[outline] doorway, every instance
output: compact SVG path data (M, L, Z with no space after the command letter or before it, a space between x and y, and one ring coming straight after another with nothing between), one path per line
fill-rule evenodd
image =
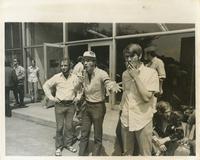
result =
M115 80L115 74L112 73L115 73L115 67L114 62L115 64L115 58L113 58L113 52L112 43L111 41L107 41L105 42L93 42L89 44L88 45L88 50L90 50L96 53L97 61L97 66L107 72L111 79L114 80ZM116 95L112 94L108 97L110 98L106 98L106 101L109 102L109 106L110 105L112 109L115 103L115 96Z

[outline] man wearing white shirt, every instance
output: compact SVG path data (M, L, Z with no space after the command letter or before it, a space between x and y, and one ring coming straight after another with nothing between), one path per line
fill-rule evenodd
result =
M163 90L162 88L164 79L165 81L166 75L165 69L164 65L164 62L160 59L157 57L156 51L157 51L156 47L152 45L153 46L150 46L146 48L145 47L145 52L147 60L149 61L147 65L146 66L156 70L158 74L159 80L159 93L157 94L161 95L163 94Z
M78 62L77 63L74 67L73 69L73 73L77 75L78 76L83 76L84 65L83 64L83 57L81 56L80 55L77 59Z
M24 107L24 87L25 73L25 69L21 66L20 66L18 61L15 57L15 59L13 59L13 69L14 69L17 76L17 82L14 87L13 92L14 90L14 95L16 100L16 104L20 107Z
M61 73L58 73L48 80L47 80L43 86L44 91L46 95L51 101L55 102L55 106L56 126L57 126L56 133L56 150L55 155L57 156L61 156L62 149L65 148L72 152L76 152L77 150L76 149L72 147L73 137L73 130L72 126L73 116L75 112L75 106L74 104L78 102L81 98L80 87L81 80L74 74L72 74L70 66L70 60L68 59L63 59L61 63ZM52 95L51 89L53 89L54 87L56 91L55 96Z
M133 155L134 149L134 144L137 140L139 148L139 155L149 156L151 155L152 145L152 132L153 130L152 125L152 121L155 105L156 98L154 96L155 93L159 92L159 81L157 73L155 70L144 66L141 61L142 53L142 49L140 45L136 44L129 44L124 50L123 52L127 69L123 74L122 79L124 93L123 91L122 99L120 104L122 111L121 117L120 117L122 125L122 130L121 128L123 145L124 155Z

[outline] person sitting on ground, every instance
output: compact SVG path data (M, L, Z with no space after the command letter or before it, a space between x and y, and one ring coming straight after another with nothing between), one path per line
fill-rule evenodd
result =
M157 112L154 114L153 121L154 130L153 135L153 150L154 154L159 155L167 155L172 156L179 145L178 142L178 140L180 140L184 137L184 133L181 122L182 121L182 117L178 115L179 114L174 111L172 111L172 107L169 103L164 101L161 101L157 103Z
M191 155L195 156L196 154L196 148L195 141L196 143L195 138L196 140L195 132L196 128L195 115L195 110L193 110L191 114L190 112L190 115L188 115L187 121L186 125L185 136L183 140L184 145L185 144L188 144L190 148L190 155Z

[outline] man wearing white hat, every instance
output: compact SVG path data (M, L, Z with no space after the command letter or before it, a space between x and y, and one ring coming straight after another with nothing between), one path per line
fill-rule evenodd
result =
M85 98L86 100L85 109L82 116L82 122L80 146L79 155L81 156L85 156L87 151L90 133L92 123L94 127L94 146L92 154L93 156L97 156L100 155L102 145L102 141L103 129L102 127L105 113L106 113L105 98L105 90L110 93L110 92L114 92L116 93L120 91L121 87L113 81L111 81L108 75L104 70L100 69L96 66L96 56L94 52L90 51L86 51L83 55L84 61L84 66L85 70L84 75L84 80L83 82Z

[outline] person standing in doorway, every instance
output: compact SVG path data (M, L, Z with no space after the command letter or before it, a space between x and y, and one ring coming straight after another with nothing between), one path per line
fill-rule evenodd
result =
M145 47L145 52L147 60L148 60L148 64L145 66L155 69L157 71L159 79L159 91L158 95L161 96L163 93L163 82L166 77L165 67L164 66L164 62L160 59L157 57L156 50L157 50L155 46L151 45L153 46L150 46L146 48Z
M55 156L61 156L62 154L62 149L65 148L70 151L74 153L78 151L72 146L73 140L73 128L72 124L73 118L75 111L75 104L80 100L81 96L80 87L81 81L76 75L72 73L70 65L70 61L69 59L65 59L61 61L61 73L56 74L51 78L44 83L43 87L45 94L49 100L55 102L55 107L56 127L57 125L56 132L56 141L55 145L56 147ZM52 89L55 89L55 96L52 95Z
M6 117L10 117L12 116L11 107L9 103L10 103L9 99L10 95L10 90L12 90L14 86L17 82L17 77L15 72L14 69L13 69L8 61L6 61L5 64L5 113Z
M35 60L32 60L31 62L31 66L28 67L28 79L30 92L31 98L31 102L37 102L38 94L38 89L39 73L39 69L36 65L36 64Z
M120 91L120 89L119 85L115 82L110 80L110 79L108 75L104 70L100 69L96 66L96 55L94 52L90 51L86 51L83 55L84 61L84 79L83 83L84 89L84 94L86 102L85 105L85 109L83 113L82 114L82 118L81 137L79 147L79 155L82 156L86 156L87 154L89 140L91 127L93 123L94 129L94 147L92 153L93 156L99 156L101 153L102 144L103 128L103 124L104 116L106 112L105 99L105 89L108 93L111 92L116 92Z
M13 59L13 67L16 73L17 77L17 82L15 86L14 87L14 94L16 101L17 106L22 107L24 107L24 87L25 73L25 69L21 66L19 64L17 59L15 59L17 58Z
M125 63L127 68L123 73L122 77L123 87L123 92L122 99L120 104L122 112L120 117L121 123L121 127L123 150L124 151L123 155L133 155L134 149L135 151L134 145L137 139L139 150L139 154L145 156L151 156L152 146L152 131L153 133L152 120L155 106L156 97L153 97L155 93L159 92L159 81L157 73L155 70L144 66L144 65L141 61L142 54L143 54L141 46L138 44L130 43L123 51L125 59Z
M80 55L77 59L77 63L74 67L73 69L73 73L79 75L77 76L82 76L84 68L83 61L83 57L81 56Z

